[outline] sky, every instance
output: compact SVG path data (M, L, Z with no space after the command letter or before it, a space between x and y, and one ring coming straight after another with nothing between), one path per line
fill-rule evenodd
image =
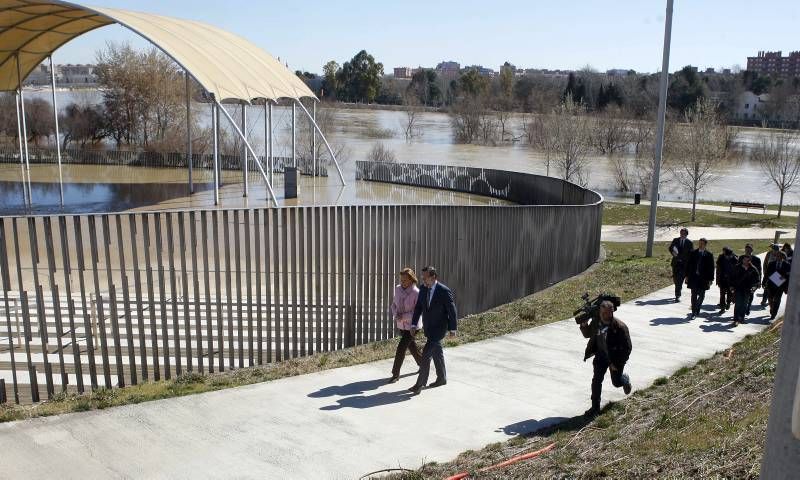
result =
M396 66L431 67L444 60L454 60L463 66L478 64L497 70L506 60L521 68L579 69L589 65L601 71L613 68L633 69L640 72L660 71L666 0L573 0L568 2L544 0L413 0L395 1L339 0L273 1L251 0L89 0L97 5L149 12L207 22L245 37L288 64L290 69L320 73L325 62L335 60L341 64L364 48L383 64L387 74ZM671 72L689 64L703 68L746 67L746 58L762 50L800 51L800 38L796 35L800 11L800 1L784 0L756 2L744 0L675 0L670 67ZM148 44L119 26L110 26L87 34L62 47L53 55L56 63L94 63L95 52L109 41L128 41L142 48Z

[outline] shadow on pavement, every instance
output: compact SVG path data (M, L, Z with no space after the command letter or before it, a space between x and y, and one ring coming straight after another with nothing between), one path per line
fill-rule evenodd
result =
M414 396L404 388L403 390L394 392L384 392L367 396L362 395L343 398L336 401L337 404L321 407L320 410L327 411L333 411L345 408L365 409L398 403L411 399Z
M514 423L498 429L495 432L502 432L509 436L525 435L533 433L548 427L560 424L572 419L565 417L548 417L540 420L532 419Z
M640 306L656 306L672 304L676 304L674 298L665 298L667 299L646 300L648 301L636 300L634 303L635 305Z
M688 313L686 316L680 317L663 317L652 319L650 321L651 326L671 325L677 325L687 323L691 321Z
M335 396L340 396L344 397L361 394L378 388L387 384L389 376L379 379L354 382L346 385L325 387L315 392L306 395L312 398L321 398ZM404 378L418 374L416 372L402 375L399 378Z

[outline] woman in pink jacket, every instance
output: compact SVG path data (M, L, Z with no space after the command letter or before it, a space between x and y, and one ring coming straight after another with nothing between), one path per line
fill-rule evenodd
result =
M412 331L412 317L419 292L417 285L417 279L413 269L405 267L399 274L400 284L396 285L391 310L396 326L400 330L401 338L397 349L391 377L388 383L394 383L399 380L400 370L406 354L406 349L410 352L419 366L421 359L421 353L415 341L414 337L417 331L422 328L422 320L420 320L417 329Z

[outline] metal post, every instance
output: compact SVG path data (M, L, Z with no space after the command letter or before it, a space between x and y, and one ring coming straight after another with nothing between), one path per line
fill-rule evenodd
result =
M312 175L316 184L317 168L318 168L317 161L317 132L312 127L312 166L313 170ZM312 99L312 121L316 123L316 106L317 102Z
M316 122L306 108L300 103L298 103L308 117L311 118L315 129L319 134L325 144L328 151L337 169L341 181L343 186L347 186L345 181L339 164L331 147L324 134L321 130Z
M214 183L214 204L219 206L219 199L220 173L218 168L219 164L219 146L218 142L219 132L218 109L218 104L215 102L212 106L212 124L213 146L213 163L214 175L213 179Z
M31 203L24 161L23 141L22 126L19 102L19 92L18 90L14 92L15 94L15 101L18 136L20 166L22 175L23 191L24 200L27 205L30 205Z
M188 71L185 71L186 89L186 117L187 149L187 159L188 171L189 191L190 195L194 193L193 182L193 167L192 148L191 125L191 80Z
M293 102L292 107L291 126L292 142L291 146L292 158L292 164L294 168L297 168L296 145L296 108L295 106L297 102Z
M667 0L662 65L659 88L659 101L657 123L656 143L653 175L650 199L650 210L646 252L646 257L652 257L659 190L659 178L663 152L664 130L666 105L669 73L669 63L673 8L673 0Z
M54 113L55 139L57 154L60 194L60 203L63 208L64 204L63 179L62 166L62 162L60 144L60 139L58 117L58 111L56 95L56 86L54 68L52 57L50 54L49 59L51 74L52 100Z
M245 146L242 153L244 185L243 197L247 197L249 188L248 181L248 154L247 147ZM246 143L247 127L247 109L246 111L247 104L243 102L241 105L241 120L242 122L241 129L244 136L244 140Z
M243 141L248 150L253 157L257 157L254 151L239 128L237 124L228 112L223 108L221 108L222 112L232 125L235 131ZM266 183L269 192L275 205L278 206L278 202L266 173L260 163L256 161L256 164ZM222 105L215 99L214 101L219 108Z
M272 183L274 176L274 170L273 147L274 146L273 139L273 124L272 120L273 116L273 108L272 110L273 105L267 101L268 106L267 121L267 127L269 134L269 147L268 154L269 178Z
M23 86L21 74L21 69L19 59L19 53L17 53L16 58L18 82L19 95L20 101L22 132L24 149L26 170L30 171L28 146L27 137L27 129L26 125L24 101Z

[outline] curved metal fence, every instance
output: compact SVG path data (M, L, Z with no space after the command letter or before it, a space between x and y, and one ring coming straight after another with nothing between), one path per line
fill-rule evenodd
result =
M395 334L389 308L397 271L406 265L416 269L431 263L438 268L442 280L454 290L460 316L476 313L527 295L585 270L599 254L602 198L594 192L554 179L492 170L358 163L360 178L488 194L530 204L501 206L330 206L149 212L115 214L0 217L0 398L23 403L49 398L60 392L119 387L194 372L205 373L264 364L389 338Z

